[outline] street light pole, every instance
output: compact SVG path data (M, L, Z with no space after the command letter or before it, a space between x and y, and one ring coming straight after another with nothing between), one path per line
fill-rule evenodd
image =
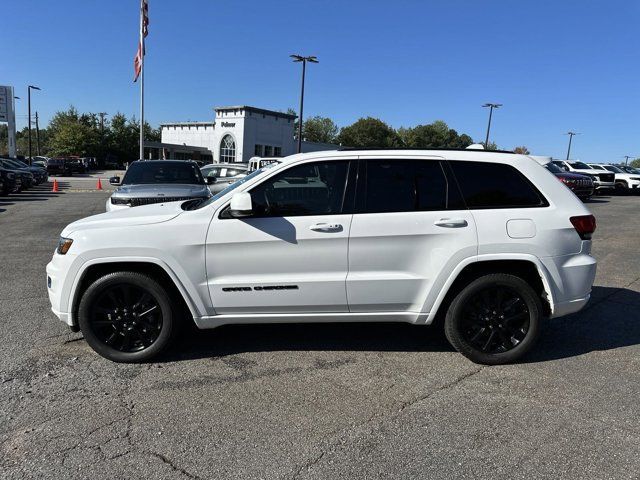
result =
M491 103L487 103L483 105L484 108L488 107L490 108L490 112L489 116L487 129L485 143L485 149L488 149L489 138L491 125L492 117L492 112L494 108L496 109L501 107L502 105L503 104Z
M28 163L31 164L32 154L31 127L31 89L37 90L41 90L39 87L30 85L28 87L28 154L29 156Z
M303 112L304 98L304 92L306 69L306 62L315 63L319 63L316 56L307 56L307 57L295 54L290 55L294 62L302 62L302 78L301 87L300 108L298 122L299 122L298 129L298 138L297 153L301 153L302 143Z
M567 154L566 159L568 161L570 157L570 153L571 149L572 141L573 136L578 135L581 133L570 131L566 133L569 135L569 142Z

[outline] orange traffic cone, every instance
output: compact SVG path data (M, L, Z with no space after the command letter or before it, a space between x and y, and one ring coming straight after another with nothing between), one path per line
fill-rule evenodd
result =
M59 188L58 184L57 179L54 179L53 185L52 192L59 192Z
M97 190L101 190L103 189L102 187L101 180L99 177L97 181L96 188Z

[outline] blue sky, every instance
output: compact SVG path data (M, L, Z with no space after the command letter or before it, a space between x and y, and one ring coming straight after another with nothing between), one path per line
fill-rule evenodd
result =
M321 63L308 67L305 115L330 116L342 127L364 116L376 116L397 128L440 120L480 141L484 139L488 111L480 106L487 101L505 104L494 115L491 138L504 148L526 145L534 153L564 157L569 129L583 133L574 139L572 157L599 162L618 161L626 154L640 156L640 35L640 1L624 0L419 1L342 0L334 1L150 0L150 21L146 63L146 118L152 123L213 119L213 106L244 104L279 110L298 107L300 66L290 62L289 53L317 55ZM6 0L3 4L3 52L0 62L0 84L13 85L23 100L17 103L19 126L26 124L26 84L39 85L44 91L33 93L32 102L45 124L54 112L74 104L80 111L138 113L138 87L132 80L139 21L137 0L96 1L92 0Z

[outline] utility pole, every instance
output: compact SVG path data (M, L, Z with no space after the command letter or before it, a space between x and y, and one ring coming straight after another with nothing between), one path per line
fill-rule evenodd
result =
M297 153L301 153L302 141L303 117L304 91L306 67L306 62L315 63L319 63L316 56L307 56L307 57L295 54L290 55L294 62L302 62L303 67L302 70L302 82L301 86L300 109L298 121L299 122L298 129L298 144Z
M28 155L29 157L27 163L31 166L32 153L31 130L31 89L37 90L41 90L39 87L30 85L28 87Z
M492 112L494 108L496 109L501 107L502 105L503 104L491 103L487 103L483 105L484 108L489 107L490 111L487 129L485 143L485 149L488 149L489 138L491 125L492 117Z
M625 155L624 154L625 162L625 166L628 166L628 163L630 158L634 158L633 156Z
M570 157L570 155L572 140L573 136L578 135L581 133L570 131L566 134L569 135L569 142L567 154L566 159L568 161Z
M101 135L100 142L100 149L101 161L105 161L104 146L104 122L105 116L109 115L105 112L99 112L98 115L100 118L100 131Z
M38 112L36 111L35 115L36 135L36 151L38 156L40 156L40 147L39 128L39 121Z

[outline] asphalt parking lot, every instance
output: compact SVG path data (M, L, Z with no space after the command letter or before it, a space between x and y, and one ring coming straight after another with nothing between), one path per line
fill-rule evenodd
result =
M143 365L114 364L94 354L79 334L71 333L49 310L44 271L63 227L75 219L103 211L108 192L94 191L95 177L61 179L62 192L52 194L48 185L0 199L0 360L0 478L201 478L329 479L338 478L639 478L640 466L640 214L640 197L599 197L588 204L599 221L593 249L599 265L591 302L582 313L548 322L538 346L521 364L484 368L469 362L429 329L404 325L321 325L231 326L211 331L186 333L176 347L160 362Z

